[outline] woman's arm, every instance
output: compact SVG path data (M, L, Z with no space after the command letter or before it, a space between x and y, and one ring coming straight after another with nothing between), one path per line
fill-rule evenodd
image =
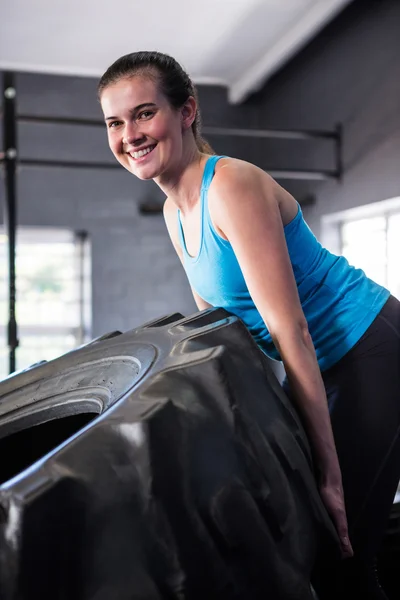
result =
M330 420L325 390L312 341L301 305L285 239L279 203L286 193L276 182L260 169L241 161L230 160L217 170L209 192L209 211L215 226L231 243L239 262L251 296L266 325L281 356L293 394L310 439L320 477L320 491L326 506L332 516L341 539L344 555L351 556L352 550L349 541L340 470Z
M172 243L179 258L183 266L183 260L182 251L178 239L177 216L177 210L167 198L164 204L163 210L164 218ZM200 311L213 307L199 296L199 295L190 285L194 299L199 311Z
M191 287L191 290L196 304L199 310L200 311L211 308L213 308L212 305L207 302L195 291L193 287Z

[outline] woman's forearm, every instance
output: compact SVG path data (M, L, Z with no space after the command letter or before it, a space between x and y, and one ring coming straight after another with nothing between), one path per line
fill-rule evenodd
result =
M325 390L312 341L306 326L290 331L286 329L284 333L274 340L282 358L298 410L302 417L312 448L318 473L318 480L320 494L326 508L334 523L341 542L343 557L350 557L354 555L349 537L341 473L332 431Z
M278 337L274 338L275 343L282 359L294 399L310 440L318 469L322 480L340 478L340 470L332 431L325 390L312 341L307 329L300 329L293 332L286 332Z

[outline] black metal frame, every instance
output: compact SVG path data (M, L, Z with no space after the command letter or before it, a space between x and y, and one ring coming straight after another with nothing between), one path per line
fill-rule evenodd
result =
M54 124L104 127L104 122L99 119L36 116L24 114L17 114L16 101L17 93L15 83L15 74L11 72L3 72L3 139L4 155L0 157L0 162L4 162L5 172L5 185L6 191L5 216L8 239L9 271L9 312L8 335L10 373L15 370L15 352L18 345L17 326L15 314L16 294L16 280L15 261L17 214L17 165L33 167L57 167L93 169L115 169L121 167L116 162L75 161L36 159L19 159L17 151L17 122L26 123L50 123ZM247 137L266 139L306 140L321 139L332 140L335 144L336 170L277 169L269 170L269 174L276 179L331 180L340 180L342 176L342 128L339 124L334 132L288 130L227 128L211 126L204 126L202 132L206 135L216 136ZM148 213L158 212L151 209Z
M16 97L15 78L13 73L7 71L3 76L3 136L5 184L6 195L4 206L4 213L8 242L9 309L8 332L9 360L9 373L15 372L15 351L18 346L17 327L15 312L16 300L16 282L15 259L17 212L17 179L16 175L17 163L17 138L16 115Z
M267 172L276 179L315 180L339 180L342 175L342 129L339 124L334 132L318 131L267 129L250 129L207 126L203 126L202 134L220 137L242 137L264 139L309 140L325 139L333 141L335 145L336 170L279 169L272 169ZM32 166L107 169L121 168L118 163L72 161L37 159L21 159L18 163L24 166ZM50 123L54 124L104 127L104 121L97 119L58 117L50 117L22 114L17 117L20 123Z

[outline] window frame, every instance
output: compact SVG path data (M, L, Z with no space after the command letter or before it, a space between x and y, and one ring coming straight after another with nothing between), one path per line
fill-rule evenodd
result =
M19 324L17 316L17 334L19 342L16 352L16 367L18 371L30 365L18 364L18 351L23 345L23 340L54 338L55 347L59 347L59 337L72 338L71 348L65 345L65 353L89 341L92 336L92 310L91 243L87 232L81 231L74 231L64 227L31 227L20 226L17 231L16 242L16 252L18 252L18 244L68 243L73 245L73 255L74 273L73 280L76 284L77 290L77 325L49 324ZM0 319L0 338L6 355L8 351L8 326L9 312L7 308L5 313ZM8 250L7 245L7 237L4 226L0 226L0 233L4 247L5 257L7 257ZM8 300L7 273L8 269L6 265L4 280L6 284L5 298L7 306ZM16 311L18 315L18 270L17 273ZM42 360L49 360L54 357L38 356L36 362Z
M385 228L384 227L385 241L385 253L386 257L385 266L384 285L390 288L389 273L390 269L389 242L389 229L391 216L400 215L400 196L367 205L360 206L323 216L321 219L321 242L330 251L338 255L343 255L343 228L345 224L352 222L379 217L384 218ZM355 267L362 268L361 265L356 264Z

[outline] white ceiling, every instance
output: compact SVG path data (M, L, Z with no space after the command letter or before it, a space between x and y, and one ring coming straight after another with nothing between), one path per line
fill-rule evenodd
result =
M0 69L98 77L119 56L136 50L157 50L171 54L183 65L196 83L214 83L227 85L231 102L240 102L250 93L256 90L346 5L352 0L201 0L114 0L111 4L97 0L6 0L0 4Z

